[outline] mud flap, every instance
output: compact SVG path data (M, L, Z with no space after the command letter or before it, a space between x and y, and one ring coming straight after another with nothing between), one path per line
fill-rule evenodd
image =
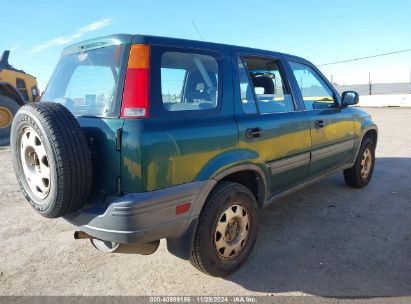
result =
M179 238L175 239L167 238L167 248L170 253L184 260L189 260L193 244L194 238L198 223L198 217L192 221L186 232Z

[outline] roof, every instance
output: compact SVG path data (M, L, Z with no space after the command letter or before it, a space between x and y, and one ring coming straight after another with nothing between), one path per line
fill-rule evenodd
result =
M193 48L198 48L220 50L227 50L252 53L263 55L272 56L279 58L295 59L301 62L309 62L303 58L288 54L266 50L248 47L225 44L176 38L146 35L118 34L106 36L83 41L69 46L63 49L62 54L63 56L69 54L113 45L130 44L138 43L156 45L168 45Z

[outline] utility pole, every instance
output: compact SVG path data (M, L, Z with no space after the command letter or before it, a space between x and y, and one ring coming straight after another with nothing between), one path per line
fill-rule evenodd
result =
M334 85L333 82L333 75L331 75L331 84Z
M371 78L371 74L369 71L369 95L372 95L372 89Z

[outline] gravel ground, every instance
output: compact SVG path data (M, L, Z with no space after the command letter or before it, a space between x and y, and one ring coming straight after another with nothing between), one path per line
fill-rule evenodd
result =
M410 127L411 109L368 109L379 126L380 136L376 154L377 160L374 177L369 186L361 190L346 187L342 175L338 174L280 200L264 211L257 243L250 258L239 271L225 279L215 278L199 273L188 263L169 254L163 241L155 254L148 256L98 253L86 240L73 240L73 226L61 219L49 220L37 215L26 202L18 188L13 171L8 147L0 144L0 295L267 295L311 295L331 298L348 297L356 298L381 296L392 297L411 296L411 136Z

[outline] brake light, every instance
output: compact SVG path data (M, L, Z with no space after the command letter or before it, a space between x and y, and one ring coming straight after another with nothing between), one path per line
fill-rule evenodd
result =
M135 44L131 46L127 69L125 79L121 112L121 118L149 118L149 70L150 48L148 45L139 44Z

